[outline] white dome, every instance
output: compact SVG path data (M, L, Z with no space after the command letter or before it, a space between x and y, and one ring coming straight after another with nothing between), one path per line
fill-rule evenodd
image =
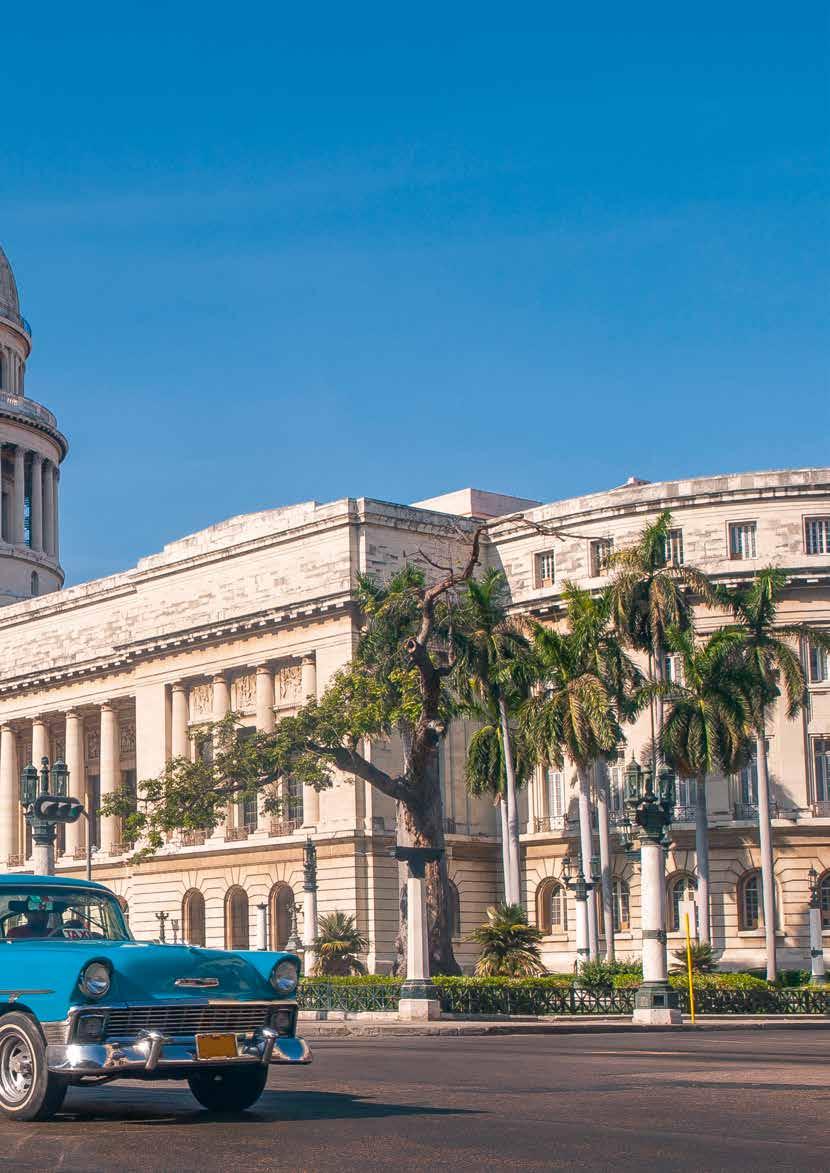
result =
M7 317L16 322L20 320L20 311L18 293L14 275L8 260L1 246L0 248L0 317Z

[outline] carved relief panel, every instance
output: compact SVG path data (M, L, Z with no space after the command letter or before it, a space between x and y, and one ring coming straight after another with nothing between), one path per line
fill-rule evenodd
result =
M136 743L135 723L131 722L123 722L119 728L120 753L125 756L135 755Z
M283 707L301 704L301 666L297 664L289 664L281 667L277 672L275 678L276 704Z
M249 712L255 710L256 696L256 679L254 674L247 674L233 679L231 687L231 708L237 712Z
M211 719L213 706L213 689L211 683L203 683L189 687L190 721L205 721Z

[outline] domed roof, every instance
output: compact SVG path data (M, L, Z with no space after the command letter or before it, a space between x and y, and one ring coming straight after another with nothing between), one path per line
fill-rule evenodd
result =
M0 316L4 316L16 321L20 319L20 311L18 293L14 275L9 262L1 246L0 247Z

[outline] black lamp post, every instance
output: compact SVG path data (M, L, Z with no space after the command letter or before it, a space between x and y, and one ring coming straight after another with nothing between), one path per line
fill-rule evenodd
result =
M81 801L67 794L69 773L65 763L59 759L50 767L48 756L43 756L40 770L32 763L23 768L20 779L20 801L32 833L34 867L36 874L54 875L54 856L55 828L58 823L75 822L85 810Z
M591 856L589 877L585 876L581 851L578 857L578 869L575 877L572 873L572 864L568 854L563 858L561 879L563 884L568 890L573 892L576 903L577 965L579 969L589 958L588 899L590 894L601 881L600 863L596 856Z
M626 804L635 825L641 861L641 908L643 981L635 993L634 1021L657 1024L679 1021L678 996L668 983L665 876L665 854L669 844L667 830L673 819L675 794L675 774L667 765L658 767L656 781L652 767L642 768L633 758L625 773Z

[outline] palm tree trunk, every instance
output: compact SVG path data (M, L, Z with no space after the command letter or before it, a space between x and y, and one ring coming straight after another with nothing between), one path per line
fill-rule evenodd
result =
M510 885L510 892L506 902L513 904L521 904L520 848L517 791L511 739L506 702L501 694L498 701L504 755L506 786Z
M769 789L769 781L765 732L765 719L763 715L756 743L759 829L766 957L767 981L776 981L777 973L776 942L775 934L776 918L774 869Z
M698 775L696 782L696 809L695 842L698 873L696 899L698 914L698 936L701 944L711 944L710 923L710 879L708 833L708 816L705 775Z
M591 815L589 773L586 767L578 765L577 770L579 783L578 800L581 852L583 873L586 879L590 879L593 843ZM594 961L598 960L598 930L596 914L596 904L592 890L588 895L587 907L589 960Z
M503 898L505 903L510 903L509 897L510 877L509 832L506 801L504 796L499 796L497 802L500 816L503 876Z
M610 834L609 791L607 772L603 763L597 763L595 772L597 804L600 863L602 882L603 923L606 947L605 952L606 961L612 962L615 956L612 873Z
M653 717L657 728L652 730L655 740L653 762L653 767L655 771L655 788L656 786L656 767L662 759L661 738L664 719L664 699L661 695L655 699L655 709ZM665 650L659 642L655 647L654 656L654 673L656 682L661 684L665 683Z

